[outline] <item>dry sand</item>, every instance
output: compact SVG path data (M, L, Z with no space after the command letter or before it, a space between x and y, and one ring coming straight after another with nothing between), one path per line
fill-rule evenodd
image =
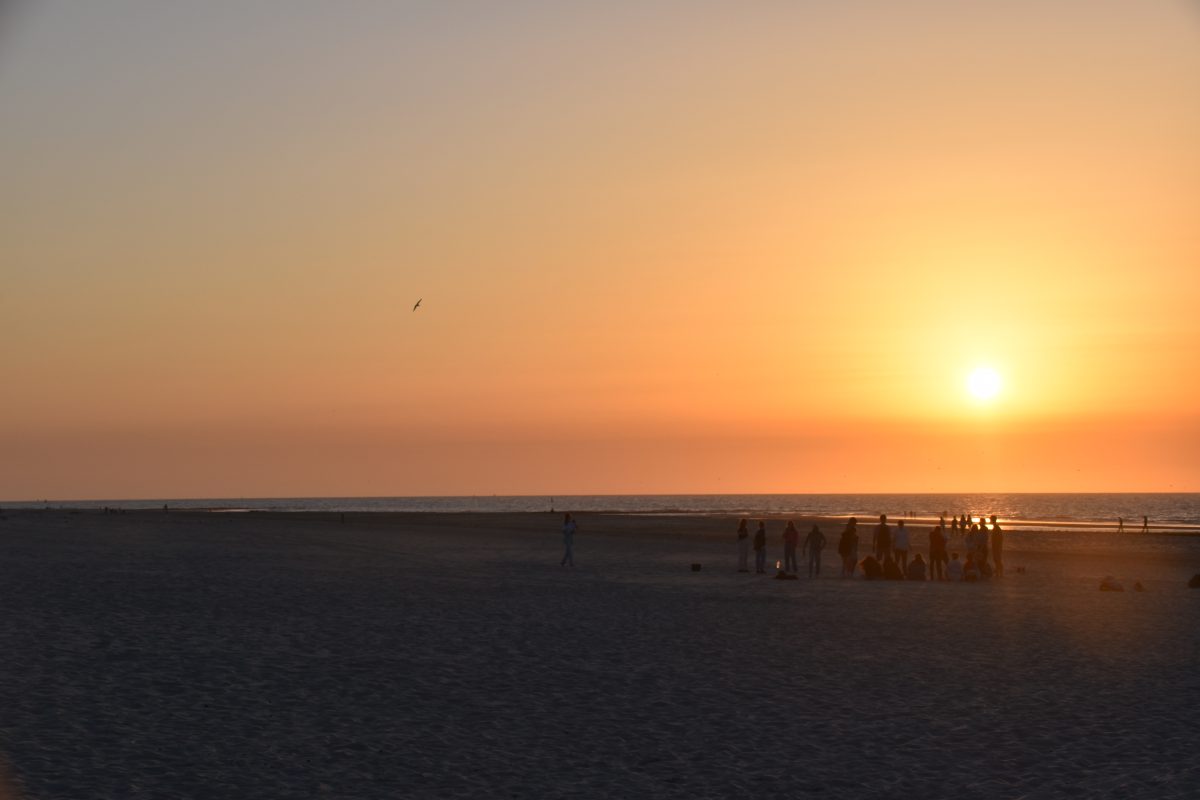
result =
M0 525L0 754L27 798L795 797L1195 797L1200 795L1200 593L1185 584L1200 567L1200 538L1010 534L1007 563L1028 573L980 585L842 582L831 546L823 579L786 582L734 572L733 521L707 518L582 517L574 570L560 568L559 517L550 515L425 515L347 516L150 513L111 514L8 512ZM1147 592L1101 593L1096 586L1109 573ZM779 557L780 523L772 522L770 562Z

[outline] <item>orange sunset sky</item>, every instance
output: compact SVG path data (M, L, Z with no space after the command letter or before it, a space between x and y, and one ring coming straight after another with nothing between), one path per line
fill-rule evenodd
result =
M830 2L9 3L0 14L0 266L0 499L663 492L1200 491L1200 6L1190 2L1092 0L985 2ZM1003 384L990 400L967 392L968 373L991 367Z

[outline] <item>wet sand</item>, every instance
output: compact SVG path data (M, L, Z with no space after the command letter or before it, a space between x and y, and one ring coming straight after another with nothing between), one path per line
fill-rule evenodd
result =
M821 580L784 581L734 572L733 520L717 518L583 516L573 570L560 568L559 515L362 515L141 513L117 514L8 511L0 522L0 755L24 796L40 798L259 797L771 797L821 793L835 797L1193 797L1200 786L1195 710L1200 703L1200 593L1185 584L1200 567L1200 540L1189 537L1010 533L1006 565L1027 573L979 585L840 581L832 545ZM1106 573L1147 592L1101 593L1097 584ZM778 522L771 522L770 562L781 557ZM913 542L924 552L924 527L917 526Z

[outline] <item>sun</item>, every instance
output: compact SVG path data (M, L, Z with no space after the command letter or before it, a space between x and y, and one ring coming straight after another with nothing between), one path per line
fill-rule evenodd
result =
M971 396L980 401L987 401L996 397L1002 388L1002 379L997 371L989 367L981 366L972 371L967 378L967 389Z

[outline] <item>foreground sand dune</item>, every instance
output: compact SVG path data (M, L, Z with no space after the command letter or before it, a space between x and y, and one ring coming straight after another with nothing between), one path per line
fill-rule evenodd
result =
M734 573L729 519L584 517L573 570L559 568L558 516L544 515L333 516L25 512L0 520L0 749L27 796L39 798L242 797L765 797L819 793L837 797L1195 797L1200 783L1195 713L1200 699L1200 594L1185 583L1200 567L1200 539L1174 537L1061 539L1011 534L1008 563L1028 573L985 585L899 584L825 579L784 582ZM1096 591L1104 574L1145 584L1146 593Z

